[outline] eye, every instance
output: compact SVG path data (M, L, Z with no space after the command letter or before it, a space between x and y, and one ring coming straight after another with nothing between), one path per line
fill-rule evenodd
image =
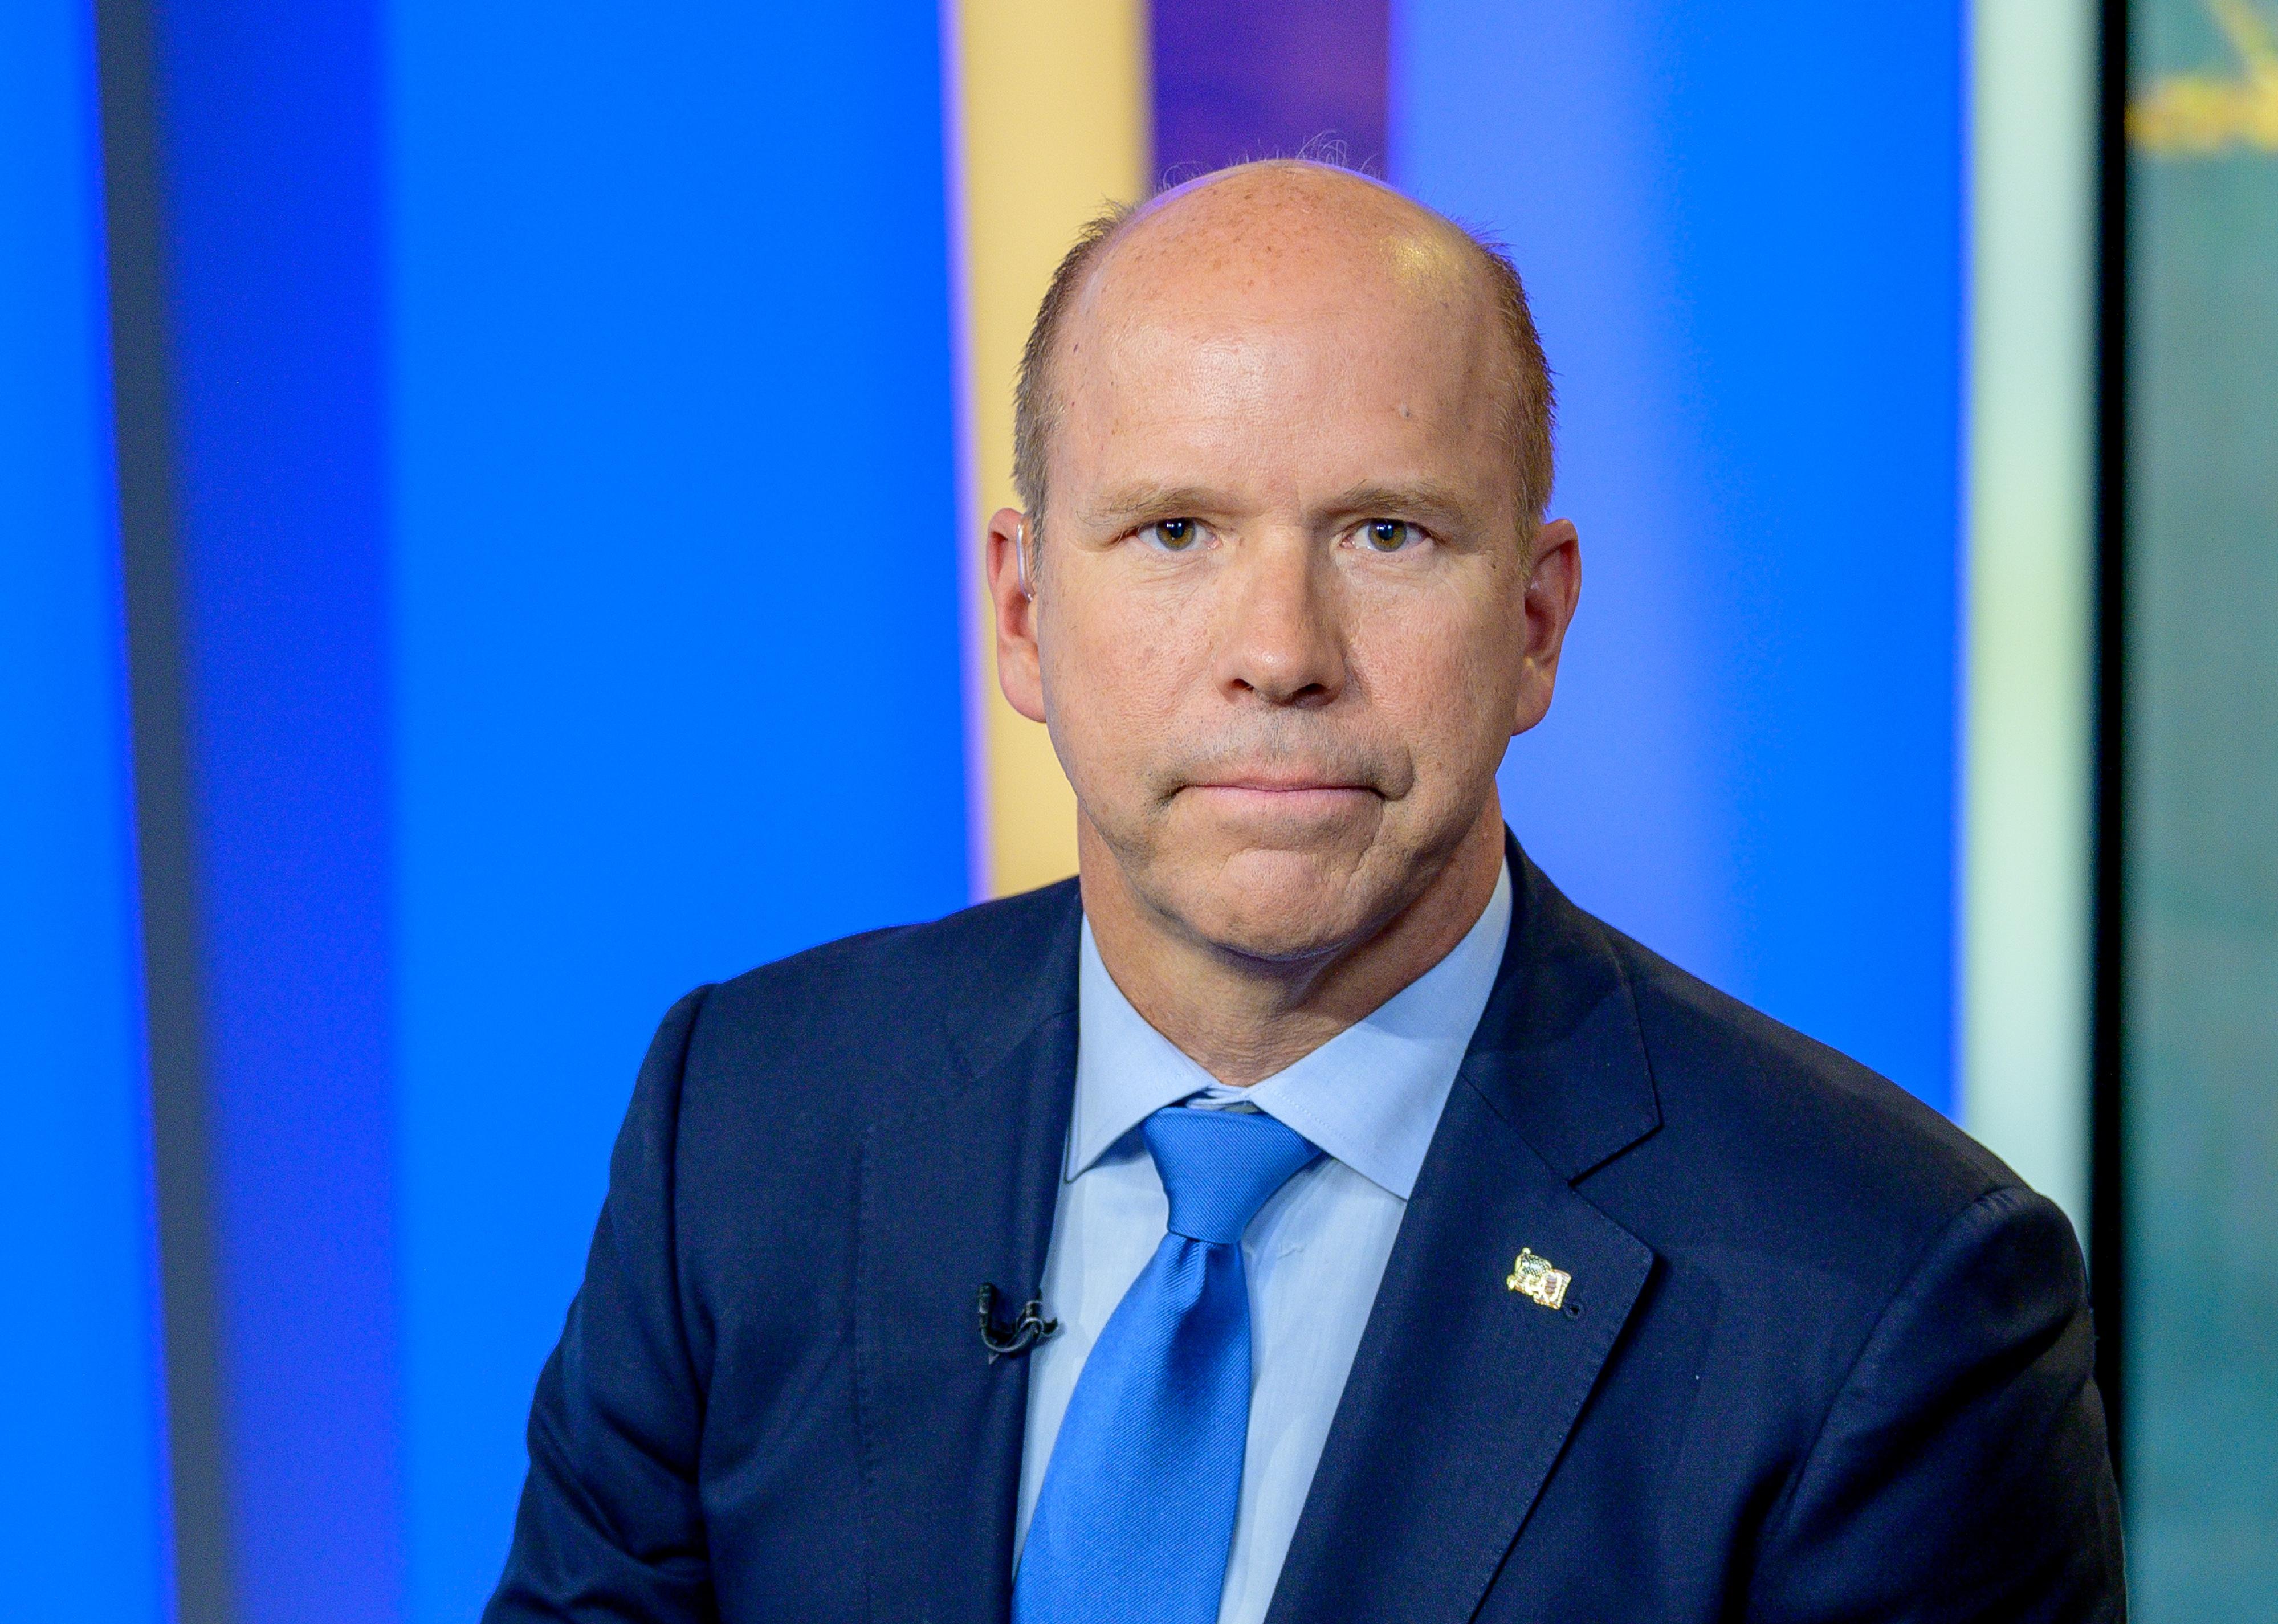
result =
M1419 527L1409 522L1379 517L1369 522L1361 528L1359 537L1369 551L1386 553L1396 553L1408 548L1423 539L1425 534Z
M1201 523L1190 518L1172 518L1152 522L1142 528L1140 535L1165 551L1178 553L1191 549L1203 534Z

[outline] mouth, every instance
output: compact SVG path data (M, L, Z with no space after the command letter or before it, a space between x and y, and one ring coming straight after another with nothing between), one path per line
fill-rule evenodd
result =
M1189 784L1185 793L1200 798L1204 804L1232 815L1302 820L1341 817L1377 798L1377 792L1366 784L1304 776L1286 776L1279 774L1244 774Z

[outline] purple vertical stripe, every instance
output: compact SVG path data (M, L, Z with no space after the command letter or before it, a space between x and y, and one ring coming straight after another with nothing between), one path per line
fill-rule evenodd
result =
M1245 158L1294 155L1311 143L1340 142L1343 161L1380 174L1386 166L1388 0L1156 0L1152 14L1155 176L1174 181Z

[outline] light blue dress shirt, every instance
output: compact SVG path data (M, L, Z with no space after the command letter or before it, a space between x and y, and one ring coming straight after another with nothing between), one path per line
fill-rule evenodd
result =
M1240 1498L1219 1614L1220 1624L1257 1624L1264 1619L1412 1188L1462 1060L1499 972L1512 912L1508 866L1477 923L1441 962L1367 1018L1277 1074L1244 1089L1222 1086L1144 1020L1111 979L1086 922L1081 942L1078 1061L1074 1108L1042 1292L1044 1309L1062 1328L1032 1352L1015 1545L1024 1541L1058 1430L1092 1345L1166 1232L1168 1200L1137 1127L1153 1111L1185 1099L1202 1106L1250 1105L1273 1115L1326 1153L1266 1201L1242 1239L1252 1312L1253 1388Z

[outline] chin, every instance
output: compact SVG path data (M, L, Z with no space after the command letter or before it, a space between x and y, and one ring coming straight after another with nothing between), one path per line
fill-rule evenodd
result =
M1365 934L1374 913L1362 896L1359 865L1346 853L1251 848L1219 860L1192 865L1173 881L1170 911L1202 938L1225 951L1271 961L1299 960L1330 953Z

